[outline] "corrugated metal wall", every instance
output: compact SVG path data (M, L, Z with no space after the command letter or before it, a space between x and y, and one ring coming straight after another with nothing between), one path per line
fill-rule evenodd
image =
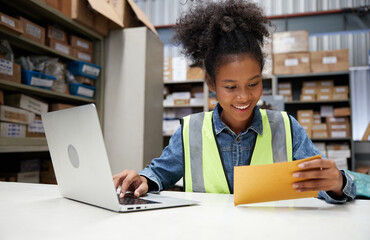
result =
M357 7L370 5L370 0L252 0L261 6L264 10L266 15L270 16L288 14L310 12L332 10L337 9ZM147 15L154 25L162 25L175 24L176 20L180 15L182 11L186 10L188 5L186 0L134 0L137 4L145 13ZM191 3L191 0L187 1Z

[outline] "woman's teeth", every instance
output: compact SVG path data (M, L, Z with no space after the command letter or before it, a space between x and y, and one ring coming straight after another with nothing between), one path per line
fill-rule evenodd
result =
M238 109L243 110L249 107L250 104L249 104L245 106L235 106L234 104L234 107Z

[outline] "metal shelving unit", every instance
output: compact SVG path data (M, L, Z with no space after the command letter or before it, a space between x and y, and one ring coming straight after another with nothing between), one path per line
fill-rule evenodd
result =
M39 88L0 79L0 89L12 92L17 92L32 95L40 98L48 102L59 102L79 105L93 103L97 105L98 114L101 122L103 125L104 87L104 37L67 17L57 10L51 7L44 2L39 0L22 0L12 1L0 0L0 4L2 7L2 11L13 12L39 23L56 24L62 27L68 32L93 41L94 52L93 55L95 64L102 66L101 76L96 81L96 90L94 99L90 99ZM77 60L77 59L49 47L33 41L5 28L0 28L0 39L4 39L8 40L12 47L20 52L24 51L27 54L37 54L50 56L59 58L63 61ZM47 143L45 138L0 138L0 153L35 152L43 152L48 151Z

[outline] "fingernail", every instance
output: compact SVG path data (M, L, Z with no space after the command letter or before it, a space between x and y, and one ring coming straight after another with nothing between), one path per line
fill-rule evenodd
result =
M293 173L293 177L298 178L300 177L300 174L298 173Z
M299 184L295 183L293 184L293 188L298 188L299 186Z
M305 164L303 163L301 163L297 166L300 168L304 168Z
M301 189L297 189L296 192L302 192L302 190Z
M119 196L121 198L123 198L123 193L121 192Z

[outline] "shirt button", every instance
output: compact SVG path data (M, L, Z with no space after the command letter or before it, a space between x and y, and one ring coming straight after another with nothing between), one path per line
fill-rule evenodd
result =
M236 141L239 142L240 140L239 136L238 138L237 136Z

